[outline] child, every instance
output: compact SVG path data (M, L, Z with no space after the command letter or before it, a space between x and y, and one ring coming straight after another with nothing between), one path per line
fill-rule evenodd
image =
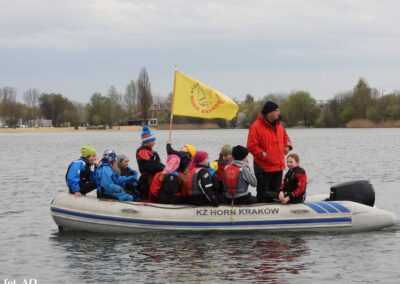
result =
M215 169L216 171L216 179L218 183L218 194L222 195L224 186L223 184L224 178L224 170L226 166L227 165L233 160L232 153L232 148L230 144L225 144L221 149L220 153L219 154L219 159L215 162L217 162L216 170L215 168L216 167L212 165L211 167Z
M150 130L147 126L143 126L142 135L141 133L142 145L136 150L136 157L139 169L141 175L139 179L139 187L140 195L142 199L149 199L149 190L151 182L155 174L162 171L164 169L164 165L160 162L160 158L157 152L153 150L156 138L154 134Z
M257 185L257 181L256 177L249 167L248 154L248 149L240 145L238 145L234 147L233 146L232 151L233 161L225 167L224 174L224 194L229 204L253 204L257 202L257 198L251 194L248 190L249 185L256 187Z
M163 171L156 174L153 179L150 188L150 201L163 204L180 204L181 194L182 174L177 171L181 161L180 157L176 155L169 155L166 162L166 165Z
M94 177L94 165L96 161L96 150L91 146L85 146L81 148L81 158L72 162L69 166L66 175L66 182L70 193L78 197L84 195L93 190L96 189L96 185Z
M115 151L111 150L106 150L103 154L100 167L96 172L96 180L98 187L98 198L102 198L117 199L121 201L140 201L139 197L135 195L130 195L124 192L123 188L126 182L131 182L135 180L134 176L127 177L121 176L113 169L116 164L116 155Z
M175 155L179 156L180 160L180 164L177 170L178 172L183 173L187 168L192 158L195 154L196 153L196 149L193 145L187 144L184 145L180 150L181 151L177 151L172 148L171 143L172 142L168 141L166 146L167 154L170 155L174 154Z
M132 182L128 182L126 183L124 188L126 192L133 195L139 193L136 189L137 184L138 172L134 170L129 167L129 158L124 154L118 154L117 157L117 162L118 170L121 176L125 176L127 177L134 176L134 181Z
M307 176L305 170L299 166L300 160L299 156L294 153L287 155L286 163L289 169L284 178L280 190L279 195L279 199L282 204L288 204L301 203L304 201L306 194Z
M208 154L203 151L197 151L188 167L186 173L184 186L185 188L185 195L186 203L196 205L207 205L218 206L219 203L218 198L215 194L215 189L211 179L211 175L208 170L209 165L209 161Z

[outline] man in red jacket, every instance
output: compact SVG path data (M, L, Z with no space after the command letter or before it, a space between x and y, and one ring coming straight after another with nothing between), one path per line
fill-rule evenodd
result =
M292 148L291 141L284 128L279 120L279 107L275 102L267 101L264 105L261 112L251 126L249 130L247 142L247 147L249 151L253 156L254 160L254 169L257 179L257 202L272 202L278 200L278 192L282 181L283 171L285 168L285 156Z

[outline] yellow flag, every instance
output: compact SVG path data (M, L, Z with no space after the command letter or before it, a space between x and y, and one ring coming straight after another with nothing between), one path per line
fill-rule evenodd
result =
M210 119L215 118L222 118L228 120L233 119L236 115L239 108L237 104L232 99L194 79L175 70L175 77L172 110L172 115L186 116Z

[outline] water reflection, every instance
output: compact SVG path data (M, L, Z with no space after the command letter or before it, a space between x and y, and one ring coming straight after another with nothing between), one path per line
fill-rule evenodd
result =
M144 234L117 236L100 236L92 234L60 233L54 234L51 238L53 245L61 254L65 254L66 265L71 275L76 275L78 281L92 282L126 281L163 282L207 282L242 281L265 282L284 282L296 279L296 275L308 267L301 257L309 255L309 248L304 239L300 237L276 235L268 235L261 233L234 234L210 233L191 234L183 233L151 232Z

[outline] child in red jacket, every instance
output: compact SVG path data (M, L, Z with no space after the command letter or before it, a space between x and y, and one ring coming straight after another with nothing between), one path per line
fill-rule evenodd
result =
M304 201L306 194L307 176L305 170L299 166L300 160L299 155L292 153L287 156L286 162L289 169L284 178L280 189L279 198L281 204L288 204L301 203Z

